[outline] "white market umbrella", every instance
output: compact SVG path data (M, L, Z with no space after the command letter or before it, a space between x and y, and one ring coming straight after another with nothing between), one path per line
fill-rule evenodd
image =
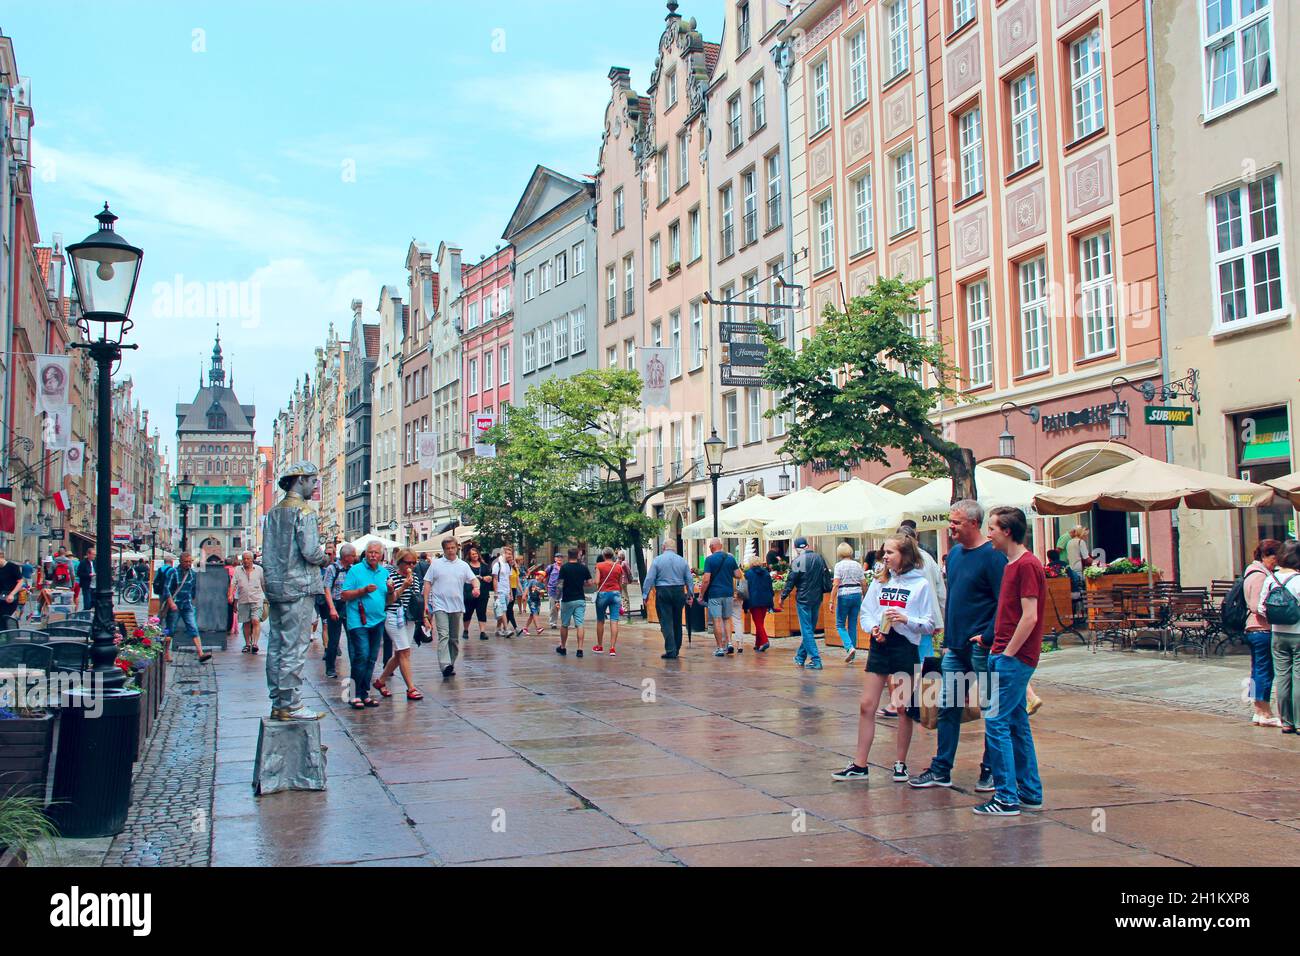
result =
M905 520L916 521L918 531L940 530L948 526L953 484L951 478L937 478L903 496L899 506L893 513L888 515L871 531L895 530ZM1030 520L1038 515L1034 502L1035 496L1052 490L1043 485L1008 475L977 464L975 471L977 499L986 510L995 507L1013 507L1021 509Z
M1300 472L1295 472L1278 478L1265 481L1264 484L1282 493L1291 503L1295 507L1300 508Z
M732 506L720 511L718 524L720 536L731 537L754 536L762 533L765 524L773 515L776 502L761 494L750 496ZM689 540L706 540L713 537L713 515L707 515L682 529L682 538Z
M816 507L823 497L823 493L811 487L806 487L774 501L773 517L766 522L761 535L768 540L786 539L795 537L800 533L797 529L802 521L816 516Z
M393 549L403 547L400 543L390 539L386 539L374 534L366 534L349 543L356 549L359 556L363 554L366 548L372 543L379 543L383 548L387 552Z
M799 524L795 533L807 536L859 536L874 530L878 525L882 515L892 514L904 499L903 495L856 477L822 494L819 500L812 501Z

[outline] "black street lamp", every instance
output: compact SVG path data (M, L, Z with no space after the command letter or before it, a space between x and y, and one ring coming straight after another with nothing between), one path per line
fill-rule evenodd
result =
M999 436L999 456L1012 459L1016 458L1015 437L1009 428L1009 416L1011 412L1018 412L1027 416L1034 425L1040 421L1041 413L1039 407L1035 405L1024 408L1011 401L1002 403L1000 410L1004 418L1004 430Z
M187 550L187 523L189 506L195 486L186 473L177 484L177 494L180 507L180 540L178 556Z
M144 251L127 243L114 229L115 217L106 204L96 218L100 225L98 231L79 242L65 248L71 264L80 311L78 324L88 340L72 346L87 349L97 366L97 505L94 610L91 655L92 670L106 689L121 689L126 675L115 664L111 531L112 491L112 368L125 349L139 346L122 344L122 338L133 325L128 316ZM98 338L91 337L94 324Z
M713 537L719 537L719 506L718 483L723 467L724 441L718 437L715 428L711 430L711 437L703 443L706 461L712 484L713 512Z
M157 534L161 521L161 514L156 511L148 518L151 537L151 554L148 578L151 591L153 581L156 553Z

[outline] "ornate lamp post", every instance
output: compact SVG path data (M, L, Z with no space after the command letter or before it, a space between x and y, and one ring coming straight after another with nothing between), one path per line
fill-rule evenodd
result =
M1004 418L1004 429L999 438L999 455L1004 458L1016 458L1015 437L1009 427L1009 416L1013 411L1026 415L1034 425L1040 421L1041 413L1039 407L1035 405L1024 408L1011 401L1002 403L1000 410Z
M153 580L156 555L157 535L161 520L161 515L156 510L148 519L151 537L151 554L148 579L151 591Z
M122 345L122 339L133 325L128 316L144 251L127 243L114 229L115 217L106 204L96 218L100 225L97 232L66 248L72 267L75 289L82 310L78 322L88 341L72 345L88 350L97 367L97 432L98 446L96 485L97 510L94 609L91 656L92 669L107 689L122 688L126 676L115 665L112 565L111 555L112 369L126 348L135 349L138 345Z
M713 537L719 537L719 511L718 488L719 479L723 469L723 456L725 448L725 442L717 436L716 429L712 429L710 438L703 443L706 461L712 484L713 514Z
M186 473L177 484L177 494L180 507L180 539L178 557L187 550L187 525L189 505L195 488L195 484Z

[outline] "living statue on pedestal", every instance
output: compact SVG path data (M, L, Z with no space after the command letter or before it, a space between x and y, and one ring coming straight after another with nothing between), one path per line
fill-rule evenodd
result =
M269 604L268 636L266 670L273 720L316 720L324 715L303 707L301 699L302 672L311 640L311 626L316 613L313 599L324 591L319 567L328 561L319 537L317 518L310 501L319 483L318 468L308 460L291 465L277 481L286 496L266 515L262 549L265 591Z

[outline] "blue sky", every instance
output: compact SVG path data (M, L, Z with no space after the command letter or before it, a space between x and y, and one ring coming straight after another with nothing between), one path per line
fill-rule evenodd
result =
M70 244L93 230L92 217L105 198L120 217L119 232L146 251L132 317L140 350L123 361L169 450L174 446L174 403L191 400L217 324L205 296L236 288L242 296L238 317L221 322L223 345L241 400L258 404L258 441L269 444L271 420L301 375L314 369L314 351L332 321L346 335L352 298L361 298L371 319L382 283L404 283L403 259L410 240L458 242L473 260L492 251L536 163L576 176L595 171L610 65L629 66L637 89L646 87L667 8L658 0L497 0L474 5L446 0L369 3L120 1L9 5L0 27L13 41L20 72L31 80L37 213L43 242L57 232ZM717 40L724 15L721 0L682 4L681 14L696 17L707 38ZM202 302L175 301L176 285L205 293Z

